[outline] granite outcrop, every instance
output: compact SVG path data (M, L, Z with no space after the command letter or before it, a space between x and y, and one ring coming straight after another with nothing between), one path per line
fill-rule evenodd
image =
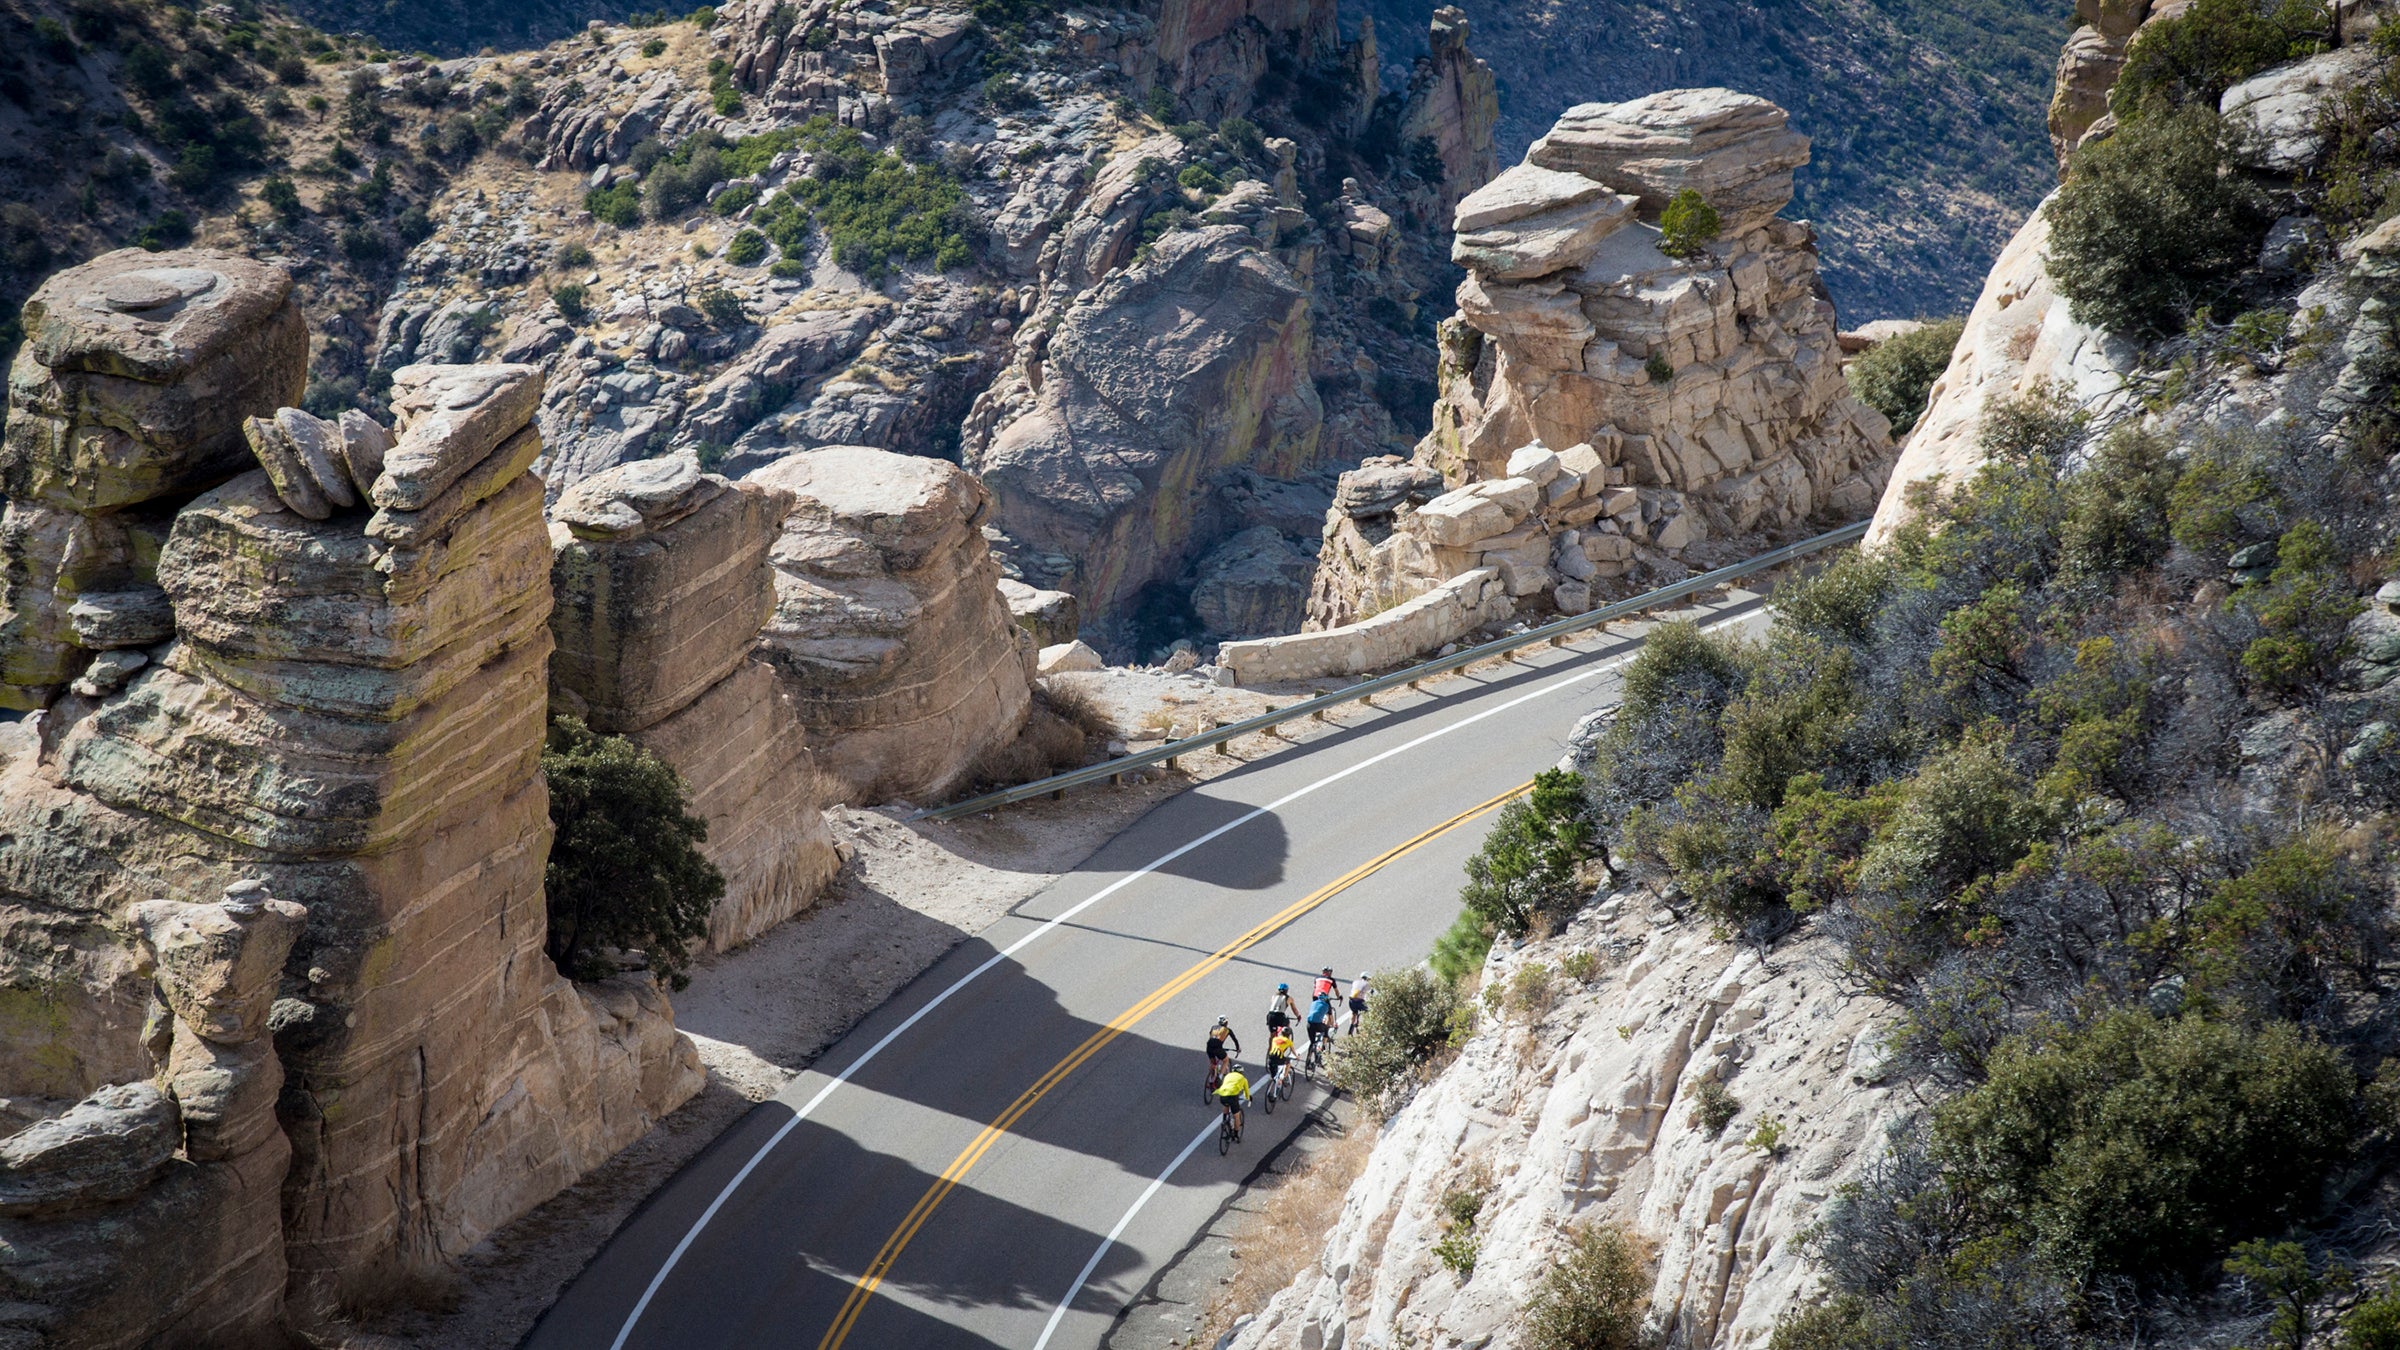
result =
M634 1139L700 1086L696 1057L646 974L576 986L543 955L547 801L538 766L550 647L550 554L532 462L540 373L525 367L417 367L395 376L395 429L318 421L280 405L300 385L306 345L269 269L196 253L111 255L45 285L42 328L12 374L12 448L86 530L137 509L156 531L117 590L143 589L142 616L64 687L28 679L19 694L44 706L0 733L0 1091L13 1105L6 1133L30 1188L86 1177L13 1216L0 1281L54 1345L134 1345L207 1335L256 1343L278 1326L314 1324L363 1291L445 1262ZM190 410L184 420L43 427L45 409L90 408L95 375L109 397ZM0 635L0 660L21 671L55 657L56 635L19 625ZM0 539L10 576L28 576L29 539ZM58 444L95 452L67 462L42 457ZM157 486L119 493L129 465ZM255 308L208 307L223 289Z
M711 912L707 945L718 951L738 945L807 907L839 865L818 797L822 785L796 708L757 649L759 634L775 613L775 572L768 560L794 498L786 491L701 473L689 459L667 458L620 466L585 480L564 494L550 514L553 656L550 668L551 705L602 732L632 736L680 773L691 793L691 810L710 825L701 853L725 876L725 892Z
M774 571L772 612L759 646L815 743L816 765L844 802L932 801L958 787L984 753L1015 738L1030 711L1035 638L1018 625L999 589L1000 571L982 531L992 504L982 484L955 464L864 447L835 446L792 455L749 474L744 485L787 496L792 503L768 552Z
M1726 89L1668 91L1629 103L1571 108L1520 163L1457 204L1454 255L1469 273L1458 289L1459 317L1442 325L1442 396L1411 462L1373 461L1345 475L1325 525L1309 610L1311 630L1336 630L1482 568L1495 568L1520 606L1577 614L1646 580L1672 579L1723 550L1872 510L1893 455L1887 422L1848 393L1830 305L1822 299L1808 226L1779 218L1809 146L1773 104ZM1662 250L1659 212L1683 189L1699 190L1718 209L1724 230L1687 258Z

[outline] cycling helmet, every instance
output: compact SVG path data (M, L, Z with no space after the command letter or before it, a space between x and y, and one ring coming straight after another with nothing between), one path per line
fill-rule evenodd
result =
M1369 972L1362 971L1358 978L1361 981L1368 981L1371 977Z
M1221 1026L1229 1026L1229 1020L1226 1016L1221 1016L1216 1020L1216 1025Z
M1326 976L1331 976L1333 973L1333 968L1329 966L1322 968L1321 973Z
M1289 982L1279 982L1277 988L1278 992L1289 992Z

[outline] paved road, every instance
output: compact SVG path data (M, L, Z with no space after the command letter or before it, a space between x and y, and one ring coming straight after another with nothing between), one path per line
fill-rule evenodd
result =
M949 954L688 1165L618 1232L527 1338L532 1350L918 1349L991 1345L1062 1350L1099 1346L1120 1310L1211 1218L1315 1101L1313 1088L1271 1117L1253 1108L1244 1140L1220 1158L1201 1090L1201 1039L1218 1014L1231 1015L1252 1066L1263 1056L1263 1008L1277 980L1301 981L1330 961L1341 976L1419 960L1456 914L1461 863L1479 844L1492 805L1554 761L1575 718L1615 697L1614 669L1636 643L1618 637L1525 656L1518 665L1441 684L1441 695L1391 704L1301 748L1279 752L1165 801L1067 876ZM1727 622L1755 623L1754 601L1713 607Z

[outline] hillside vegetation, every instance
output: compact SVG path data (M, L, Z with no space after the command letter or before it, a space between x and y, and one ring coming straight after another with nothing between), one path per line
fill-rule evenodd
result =
M2001 246L2055 181L2044 123L2058 48L2071 23L2072 0L1473 0L1459 0L1472 21L1473 45L1499 75L1501 162L1510 162L1567 107L1583 101L1617 101L1672 87L1722 85L1772 98L1815 143L1815 161L1799 173L1791 215L1812 220L1821 232L1826 278L1844 323L1963 312ZM1370 0L1389 77L1412 56L1436 0Z

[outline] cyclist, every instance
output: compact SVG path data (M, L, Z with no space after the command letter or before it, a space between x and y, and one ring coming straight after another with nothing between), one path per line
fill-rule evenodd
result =
M1206 1081L1211 1092L1215 1091L1227 1069L1228 1045L1237 1054L1241 1048L1238 1035L1231 1029L1228 1017L1220 1016L1209 1031L1204 1049L1208 1058Z
M1320 992L1313 1001L1308 1012L1307 1033L1312 1048L1322 1042L1329 1047L1331 1035L1331 1025L1335 1014L1331 992Z
M1288 1029L1297 1011L1291 995L1289 983L1279 983L1266 1012L1266 1024L1271 1038L1276 1034Z
M1328 966L1322 968L1314 984L1313 996L1319 998L1331 998L1336 992L1337 986L1332 967Z
M1277 1028L1267 1047L1265 1082L1268 1090L1273 1091L1288 1070L1288 1062L1295 1047L1287 1026Z
M1357 1032L1362 1018L1368 1007L1368 999L1371 975L1363 970L1350 987L1347 1001L1349 1014L1346 1031L1354 1036Z
M1224 1117L1230 1121L1232 1132L1238 1140L1244 1124L1242 1107L1247 1101L1249 1081L1237 1065L1230 1066L1214 1092Z

